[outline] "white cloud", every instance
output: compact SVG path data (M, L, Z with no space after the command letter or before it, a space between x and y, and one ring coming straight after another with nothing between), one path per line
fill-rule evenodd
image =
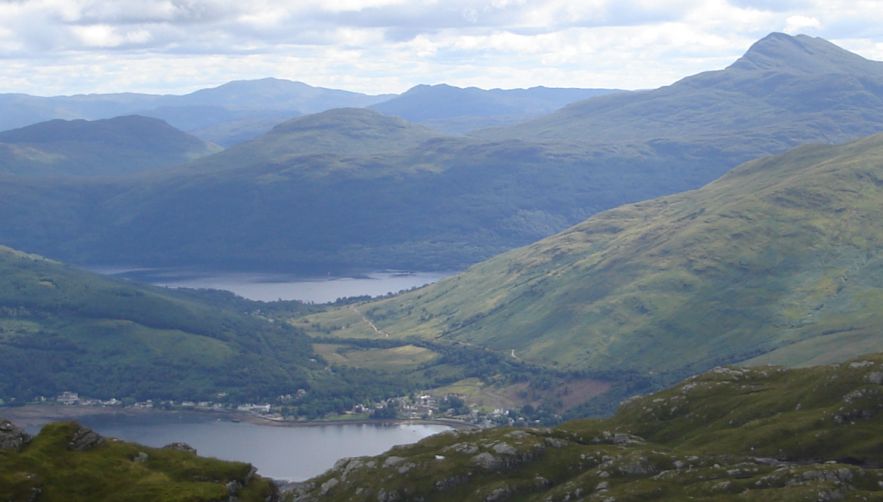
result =
M727 66L754 41L772 31L811 32L875 59L883 55L883 1L877 0L544 0L213 0L0 0L0 91L18 91L44 94L121 90L179 92L241 78L273 76L368 92L398 92L418 83L442 82L489 87L558 86L645 88L666 84L692 73Z
M785 32L790 34L805 33L808 31L821 28L822 24L817 18L811 16L795 15L787 18L784 30Z

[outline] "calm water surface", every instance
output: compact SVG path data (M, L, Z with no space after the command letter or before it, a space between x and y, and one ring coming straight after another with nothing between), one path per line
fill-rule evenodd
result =
M423 438L450 429L443 425L409 424L384 425L380 424L356 424L289 427L236 423L197 413L156 413L134 415L95 415L80 417L76 420L103 435L140 443L149 446L160 447L173 442L184 442L196 448L199 455L253 463L261 475L280 480L301 481L322 473L343 457L348 457L380 454L395 445L413 443ZM29 432L34 432L40 425L32 425Z
M339 298L367 295L379 296L429 284L453 274L452 272L396 272L384 271L372 272L353 277L307 277L281 273L208 272L185 269L147 269L112 267L89 267L93 271L109 275L119 276L156 285L170 287L207 288L226 290L249 299L262 301L295 300L319 303L332 302Z

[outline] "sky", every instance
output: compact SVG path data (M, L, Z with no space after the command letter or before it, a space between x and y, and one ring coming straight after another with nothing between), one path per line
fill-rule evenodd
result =
M774 31L819 36L870 59L883 60L883 0L853 1L829 0L545 0L321 0L0 0L0 92L20 92L42 95L106 92L184 93L234 80L274 77L373 94L401 92L415 85L440 83L487 88L512 88L533 86L637 89L658 87L698 72L726 67L748 49L753 42Z

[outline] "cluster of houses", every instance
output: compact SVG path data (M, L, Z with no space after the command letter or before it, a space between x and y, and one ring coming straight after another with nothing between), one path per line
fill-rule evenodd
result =
M387 399L378 402L358 404L344 414L391 419L418 420L454 420L480 427L486 427L504 425L520 425L527 422L516 411L503 409L483 410L473 406L467 406L461 396L454 394L437 397L427 393L418 394ZM53 398L38 398L37 402L52 402L68 406L128 407L143 409L178 409L202 411L231 411L253 414L269 420L280 421L284 420L281 412L285 403L290 403L306 396L306 390L298 389L295 393L279 396L279 405L267 403L250 403L238 404L233 408L228 404L209 401L179 401L165 400L159 401L149 400L137 402L124 402L115 398L105 400L83 397L76 392L66 391ZM219 394L219 398L227 397Z

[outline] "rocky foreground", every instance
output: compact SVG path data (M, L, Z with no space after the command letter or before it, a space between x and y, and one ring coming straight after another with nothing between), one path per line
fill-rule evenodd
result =
M453 431L434 436L413 445L397 447L380 456L341 460L332 470L299 486L286 496L297 501L328 500L378 501L521 500L553 501L734 500L883 500L883 355L874 355L840 365L791 370L774 367L752 368L720 368L688 380L667 391L629 401L611 419L575 421L554 429L499 429L479 431Z
M249 464L198 457L195 450L182 443L175 443L162 448L151 448L102 436L72 421L46 425L35 438L8 421L0 420L0 501L89 501L108 500L131 501L278 501L278 493L272 482L255 474L255 469Z

